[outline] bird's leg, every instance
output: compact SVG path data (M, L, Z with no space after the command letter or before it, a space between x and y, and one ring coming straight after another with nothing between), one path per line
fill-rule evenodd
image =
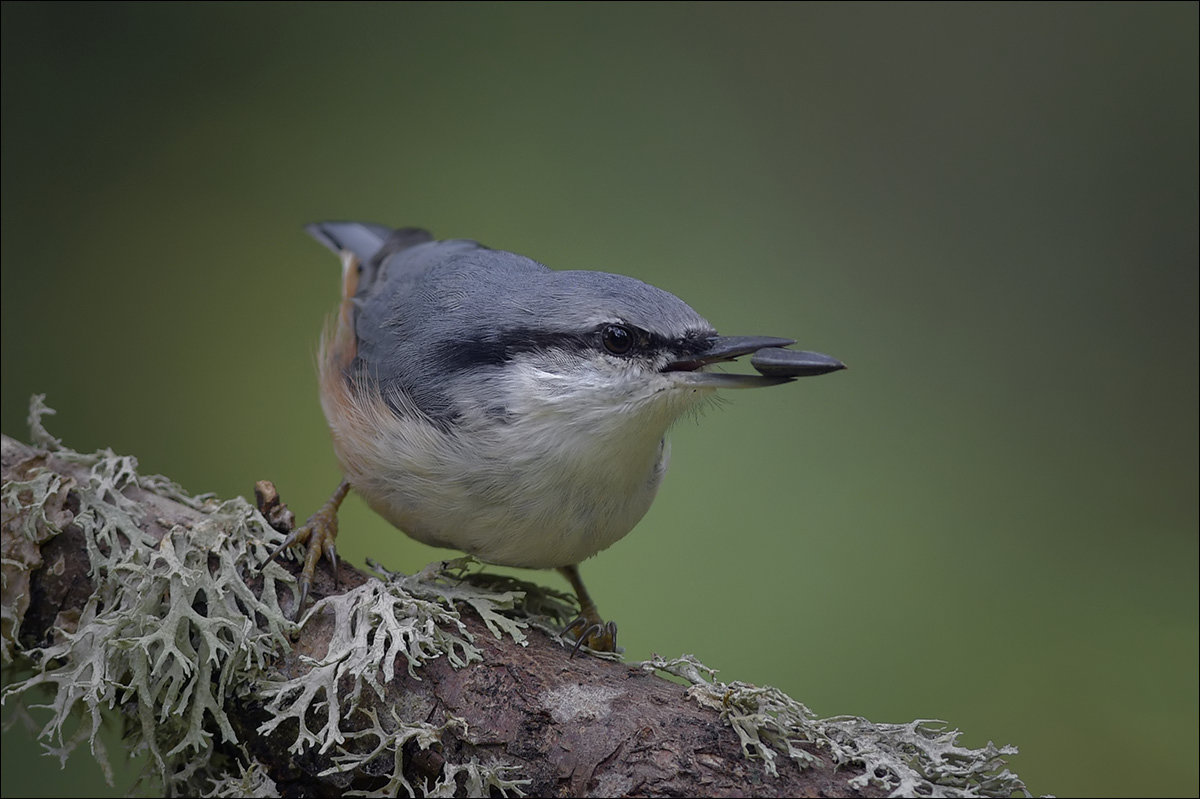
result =
M616 643L617 627L614 621L605 622L599 614L595 604L585 588L576 565L571 565L557 569L570 583L580 603L580 614L563 631L564 635L578 629L578 634L572 654L572 658L582 644L596 651L609 652L616 652Z
M317 565L323 555L330 562L336 583L337 577L337 558L334 544L338 528L337 513L351 486L343 479L329 500L317 511L309 517L305 524L289 533L283 543L268 557L267 562L273 560L283 549L296 543L307 544L305 560L299 579L300 593L299 601L294 611L294 617L298 619L307 598Z

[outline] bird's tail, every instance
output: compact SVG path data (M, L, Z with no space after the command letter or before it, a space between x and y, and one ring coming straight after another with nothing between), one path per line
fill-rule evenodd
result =
M413 227L396 229L372 223L329 221L305 225L306 231L342 259L341 301L336 318L331 319L322 341L322 366L335 366L339 372L345 372L356 355L354 299L361 289L371 286L380 266L388 256L413 246L433 240L432 234L422 229Z

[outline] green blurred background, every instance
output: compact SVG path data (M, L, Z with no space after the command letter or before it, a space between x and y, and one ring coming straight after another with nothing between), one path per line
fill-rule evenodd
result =
M654 508L631 536L583 567L603 613L619 621L628 659L693 652L730 679L777 685L824 715L860 714L882 722L938 717L964 730L966 744L1016 743L1013 766L1034 792L1064 795L1197 794L1197 4L931 5L353 5L3 4L3 432L24 438L28 395L43 391L59 413L47 424L77 450L111 447L197 491L248 494L255 479L273 478L298 514L313 511L339 480L317 399L313 363L318 331L338 292L338 262L302 232L301 223L333 217L426 226L442 237L469 237L564 268L595 268L634 275L681 295L725 333L783 335L847 361L850 371L773 390L741 393L674 430L674 464ZM62 771L16 726L3 735L4 794L124 793L133 778L126 768L110 790L82 752ZM343 514L340 552L410 571L446 554L408 541L353 498ZM557 574L523 574L565 588Z

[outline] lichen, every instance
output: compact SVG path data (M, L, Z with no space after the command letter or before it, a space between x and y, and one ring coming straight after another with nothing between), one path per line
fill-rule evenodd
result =
M746 757L761 759L768 774L777 775L776 757L786 754L802 769L816 764L816 757L798 745L802 742L827 751L836 767L857 766L864 772L848 781L851 787L860 789L870 785L888 791L890 796L957 797L1010 797L1016 794L1030 796L1023 782L1007 768L1003 757L1017 754L1016 747L988 745L977 750L956 745L961 732L946 729L944 721L918 720L905 724L882 724L849 715L819 719L811 710L777 689L736 682L726 683L715 680L716 672L689 655L669 660L657 656L640 664L645 671L663 671L690 682L688 696L701 705L718 711L737 733Z
M448 727L465 728L465 722L452 718L440 726L406 719L392 707L382 719L376 700L385 700L385 684L393 680L395 664L403 656L410 676L419 679L418 668L432 658L445 657L456 668L484 659L461 617L456 602L472 606L497 638L508 634L517 644L525 644L524 622L502 614L516 610L526 593L511 589L497 593L475 588L461 580L474 560L463 558L433 564L414 576L392 573L372 562L381 577L342 594L326 597L315 603L305 618L328 616L332 632L326 655L321 658L300 657L311 670L291 679L266 681L260 688L271 718L256 731L267 736L285 724L293 723L299 732L289 751L297 755L312 747L321 753L332 752L333 765L319 776L355 772L390 756L392 761L387 781L369 794L394 797L401 788L410 796L415 791L404 776L403 746L414 740L422 750L438 742ZM429 795L453 795L459 782L468 796L488 795L493 789L506 796L510 790L522 796L519 786L529 781L506 777L512 768L497 762L484 765L473 759L465 764L446 763L434 785L421 788Z
M216 799L220 797L280 797L280 791L261 764L253 763L248 766L238 763L234 769L210 776L208 785L196 794L205 799Z
M775 761L778 753L788 755L803 769L817 764L817 759L797 744L817 742L809 723L815 716L808 708L775 688L754 686L737 681L727 684L714 680L716 670L704 665L693 656L685 655L668 661L656 655L653 659L640 664L645 671L661 670L692 683L686 694L700 705L717 711L738 735L742 750L747 757L761 759L768 775L779 776Z
M819 720L818 726L837 762L860 764L865 772L849 781L852 788L873 784L890 791L892 796L969 797L1009 797L1017 793L1030 796L1023 782L1007 768L1004 757L1018 754L1015 746L996 747L992 742L977 750L956 745L961 731L946 728L945 722L938 720L917 720L904 724L881 724L850 715Z
M383 761L391 768L384 768L388 781L369 792L348 790L345 795L385 797L418 795L418 791L404 776L404 746L413 740L422 751L441 741L442 734L453 728L461 735L466 735L467 725L463 720L452 717L441 725L403 719L394 708L388 708L388 721L382 722L376 709L362 705L359 715L368 719L371 724L346 733L346 739L355 746L340 747L333 757L334 766L322 772L321 776L369 769L371 764ZM477 797L495 795L508 796L510 792L518 796L524 796L521 786L530 783L528 779L509 779L506 774L516 771L515 767L496 761L484 764L473 756L465 763L456 764L446 761L434 783L421 785L421 794L430 797L454 797L461 789L466 796Z
M315 604L304 620L329 612L336 617L327 657L308 661L313 668L287 681L273 670L297 628L280 609L278 591L289 590L297 597L294 577L266 557L283 537L243 498L223 502L190 494L164 477L137 475L137 460L105 450L85 455L68 449L46 431L40 419L51 412L37 396L30 405L32 439L59 459L85 467L87 476L66 486L47 470L32 469L28 480L4 485L5 522L24 536L36 529L56 534L67 524L52 514L55 498L69 487L77 508L67 522L84 535L94 589L76 623L53 628L47 644L21 653L33 674L4 688L2 702L48 693L50 718L38 734L47 750L64 760L83 741L111 776L99 731L105 716L123 716L129 751L148 751L156 777L143 787L172 795L277 795L278 789L238 739L225 707L234 698L263 700L276 715L258 731L266 735L290 719L299 721L291 752L334 749L332 772L350 770L385 755L393 760L383 791L412 790L403 776L403 743L432 746L455 719L440 728L393 713L384 721L359 700L367 690L380 695L402 656L412 676L428 660L444 656L457 667L482 658L453 603L464 601L479 612L493 633L523 641L522 622L502 615L525 599L520 591L488 593L461 581L464 562L441 563L417 576L390 575ZM430 795L517 793L522 780L511 778L509 765L470 761L446 764ZM152 523L164 526L150 505L127 497L134 489L177 502L197 512L171 526L160 539L148 531ZM5 617L6 646L16 647L20 619ZM324 719L314 733L308 725Z
M242 498L224 502L189 496L164 478L138 478L136 460L104 450L88 455L67 450L41 426L40 416L48 412L37 396L31 410L32 437L59 458L88 468L87 476L69 487L79 506L69 523L84 535L94 589L75 624L54 628L49 644L26 652L26 662L36 664L34 674L5 688L3 702L42 686L49 694L50 717L38 736L62 761L84 739L107 773L107 759L98 733L105 715L120 707L129 719L130 749L147 751L166 793L187 792L193 780L210 768L215 740L237 742L225 709L228 698L252 692L277 652L286 645L290 624L276 602L277 583L292 580L280 566L265 569L260 590L251 589L254 566L263 561L278 536ZM134 487L176 499L199 511L192 520L173 524L160 541L147 531L146 509L125 494ZM43 508L60 486L40 470L18 488L25 496L4 495L5 510ZM83 719L76 734L68 734L72 718Z
M68 487L62 477L51 472L42 472L25 481L11 481L4 484L0 496L4 508L3 527L7 534L0 539L0 650L0 662L7 666L13 662L19 628L30 603L31 573L43 565L40 545L59 533L68 520L62 510L64 495ZM22 514L9 514L6 509L23 505L27 510Z

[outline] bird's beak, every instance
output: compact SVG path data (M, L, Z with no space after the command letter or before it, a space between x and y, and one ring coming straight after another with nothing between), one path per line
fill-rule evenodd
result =
M846 368L838 359L818 353L783 349L794 342L788 338L733 336L710 338L706 348L671 362L664 368L664 372L681 372L679 379L691 385L718 388L744 388L770 386L789 382L794 378L824 374ZM740 356L753 353L751 364L762 374L755 375L720 373L702 371L703 367L716 363L733 360Z

